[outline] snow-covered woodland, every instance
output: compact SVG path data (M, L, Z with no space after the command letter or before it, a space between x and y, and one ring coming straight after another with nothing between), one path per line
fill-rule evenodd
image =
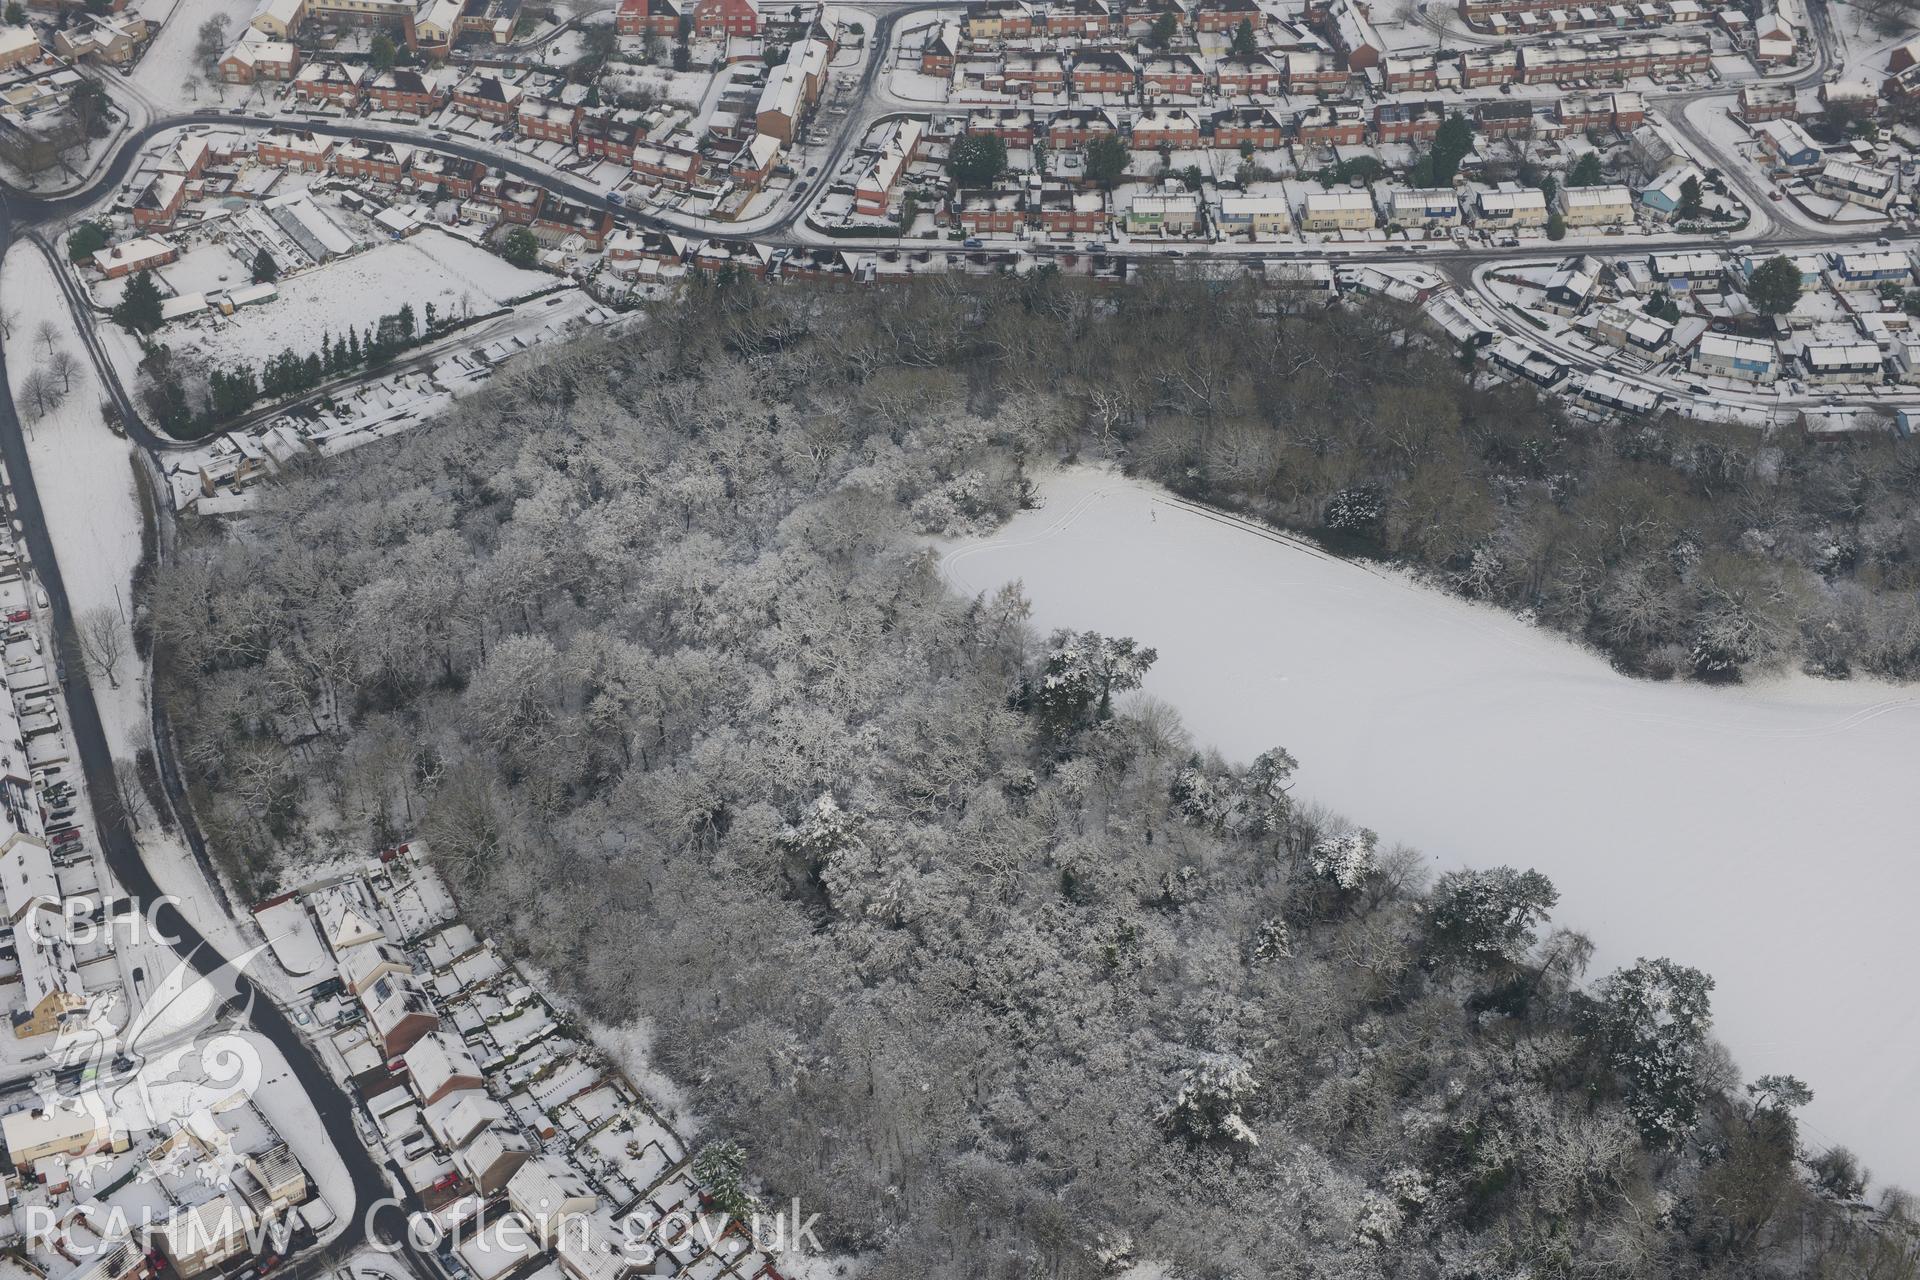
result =
M1553 926L1554 885L1523 867L1455 871L1428 885L1414 855L1297 795L1284 739L1243 769L1191 742L1173 710L1138 693L1155 637L1032 633L1018 591L965 600L945 588L923 535L989 529L1023 503L1028 462L1079 451L1122 456L1184 488L1306 525L1338 510L1347 544L1403 555L1612 645L1627 660L1711 673L1796 660L1832 629L1851 636L1856 666L1913 671L1913 603L1873 588L1912 578L1911 466L1875 443L1758 442L1684 424L1576 428L1521 392L1473 390L1447 354L1408 350L1397 313L1275 309L1274 296L1150 287L1095 296L1046 280L833 297L720 285L626 339L542 348L446 419L273 488L237 535L210 523L186 539L147 601L165 689L212 840L233 874L260 890L298 860L422 833L477 926L514 945L606 1022L640 1021L717 1136L741 1142L762 1197L820 1212L830 1244L866 1254L874 1280L1091 1279L1137 1261L1192 1277L1920 1275L1920 1240L1909 1200L1866 1187L1849 1155L1800 1141L1801 1081L1745 1077L1711 1038L1711 977L1659 957L1588 976L1588 940ZM1822 537L1849 539L1855 553L1825 577L1804 561Z

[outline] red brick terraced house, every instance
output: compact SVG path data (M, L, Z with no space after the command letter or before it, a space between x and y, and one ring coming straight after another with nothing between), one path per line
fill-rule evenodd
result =
M1069 37L1096 38L1109 34L1117 28L1114 16L1105 0L1056 0L1045 11L1045 32L1050 37Z
M1284 122L1271 109L1263 107L1244 107L1218 110L1211 116L1211 146L1217 149L1237 150L1248 144L1262 150L1278 148L1285 144L1288 130Z
M408 174L414 148L376 140L342 142L333 152L333 171L337 176L360 179L397 186Z
M1138 83L1138 69L1132 57L1118 50L1078 50L1072 57L1070 76L1071 87L1076 94L1096 94L1125 95L1134 93Z
M506 84L498 76L486 73L477 73L467 77L454 90L452 100L456 109L464 114L505 124L513 122L525 92L518 87Z
M1341 105L1317 106L1301 113L1295 120L1295 139L1302 144L1320 146L1357 146L1365 143L1368 129L1366 116L1358 106Z
M308 63L299 70L293 82L292 93L297 100L312 103L330 103L349 111L358 106L362 96L361 81L364 75L360 68L330 59Z
M1604 129L1612 126L1613 110L1611 95L1602 93L1593 95L1571 94L1561 96L1555 102L1554 112L1557 120L1569 130Z
M1519 63L1519 52L1513 49L1469 50L1460 59L1463 86L1469 88L1495 86L1513 82L1518 77Z
M723 36L757 37L761 30L761 16L754 0L698 0L692 11L693 31L704 39Z
M1030 38L1042 29L1042 20L1037 18L1033 7L1019 0L977 0L968 6L963 20L968 39L975 44L989 44L1002 40L1022 40Z
M1502 98L1475 102L1473 114L1476 126L1480 132L1490 137L1528 136L1533 130L1537 104L1533 101Z
M1050 185L1042 189L1037 211L1039 225L1049 234L1074 236L1105 235L1108 215L1105 193L1095 188L1078 189L1060 185Z
M701 243L694 251L691 262L694 267L703 271L718 273L728 271L765 279L773 251L772 247L750 240L728 239L711 239Z
M640 112L627 110L589 112L580 119L575 141L576 150L584 157L602 159L632 167L635 145L645 141L646 134Z
M544 246L556 247L573 235L580 235L590 252L601 252L614 226L611 213L557 197L548 197L531 225L533 233Z
M1432 55L1390 56L1382 61L1381 66L1386 88L1389 93L1437 91L1439 87L1439 63Z
M1261 51L1250 55L1231 55L1220 59L1216 64L1216 75L1220 91L1228 95L1276 94L1282 91L1286 81L1285 73L1272 57Z
M520 134L529 138L573 144L576 132L582 112L581 106L550 99L525 97L520 103L517 115L517 128Z
M642 143L635 143L631 165L635 172L673 186L692 186L698 179L702 160L697 152L670 146Z
M314 172L326 172L334 146L333 140L304 131L274 131L261 136L256 145L256 158L262 165Z
M1286 54L1286 79L1289 93L1319 96L1331 96L1344 92L1351 78L1351 73L1331 54L1322 50L1293 50Z
M1141 80L1147 96L1198 96L1205 90L1208 80L1207 72L1192 56L1184 53L1173 53L1148 58L1141 66Z
M1193 10L1192 25L1195 32L1214 33L1231 33L1237 30L1243 22L1250 22L1257 34L1266 24L1266 15L1254 0L1202 0Z
M432 84L417 71L403 68L395 68L379 74L366 83L365 89L369 102L377 110L424 117L432 114L445 104L448 96L445 90Z
M1201 127L1196 115L1185 109L1149 108L1136 118L1132 127L1132 147L1144 150L1164 148L1190 148L1201 146Z
M1101 108L1070 108L1053 113L1048 119L1047 136L1049 146L1056 150L1063 150L1083 147L1094 138L1116 136L1119 132L1117 124L1111 114Z
M1120 30L1137 40L1148 36L1164 15L1171 15L1177 31L1191 30L1193 22L1192 5L1186 0L1134 0L1116 7L1116 24Z
M651 35L664 40L672 40L678 36L682 17L682 7L674 0L623 0L616 14L615 25L617 33L631 36Z
M1027 92L1056 92L1066 86L1067 77L1057 54L1010 54L1005 58L1001 74L1002 81L1010 89L1018 93L1024 85Z
M954 218L970 234L1010 235L1019 231L1025 221L1023 192L1017 188L962 191L955 196Z
M472 197L487 174L485 165L479 162L426 150L416 150L408 167L407 176L422 191L440 190L457 199L464 200Z
M497 208L503 221L524 225L532 224L540 212L545 193L541 188L501 175L491 175L480 181L474 189L472 199Z
M1380 103L1374 110L1374 130L1376 138L1383 143L1431 141L1446 118L1447 108L1443 101Z
M825 284L835 289L852 283L852 276L843 253L839 250L824 248L797 248L788 254L778 265L778 275L780 279L816 284Z
M1034 120L1032 112L1023 109L981 108L969 112L964 131L970 136L993 136L1001 138L1009 148L1030 147L1034 140Z
M689 241L657 231L626 229L615 234L608 243L607 254L609 261L615 262L647 260L670 264L682 262L689 248Z

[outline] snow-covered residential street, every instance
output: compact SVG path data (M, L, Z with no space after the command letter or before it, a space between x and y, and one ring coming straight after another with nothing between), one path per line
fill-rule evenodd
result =
M1541 869L1561 888L1560 922L1589 932L1599 948L1591 977L1641 956L1669 955L1714 975L1716 1025L1747 1076L1793 1071L1815 1087L1808 1137L1854 1148L1882 1180L1920 1181L1920 1111L1910 1103L1920 1070L1920 1017L1889 1010L1885 982L1916 967L1909 916L1920 886L1912 849L1912 780L1920 763L1920 700L1905 688L1791 678L1745 689L1656 684L1618 676L1599 658L1514 619L1199 508L1114 473L1080 468L1047 479L1042 509L1020 513L994 537L949 548L943 565L954 587L969 594L1024 580L1040 630L1069 626L1130 635L1160 652L1144 691L1178 707L1197 740L1241 762L1280 744L1301 759L1298 793L1428 854L1436 867L1504 864Z

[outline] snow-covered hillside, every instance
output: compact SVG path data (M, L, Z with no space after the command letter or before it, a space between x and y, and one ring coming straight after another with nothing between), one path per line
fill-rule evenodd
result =
M1024 579L1039 628L1071 626L1131 635L1160 651L1145 691L1178 706L1197 738L1240 761L1282 744L1302 760L1299 792L1430 855L1436 864L1535 866L1562 889L1560 921L1589 931L1599 947L1594 974L1641 956L1667 955L1715 974L1717 1027L1747 1073L1796 1072L1818 1093L1806 1119L1811 1141L1849 1145L1884 1179L1920 1186L1920 1017L1896 991L1920 961L1910 914L1920 894L1912 795L1920 764L1920 697L1899 688L1793 679L1735 690L1638 682L1614 674L1602 660L1520 622L1183 503L1153 486L1082 468L1048 480L1043 510L1022 513L993 538L951 548L944 564L954 586L969 593Z

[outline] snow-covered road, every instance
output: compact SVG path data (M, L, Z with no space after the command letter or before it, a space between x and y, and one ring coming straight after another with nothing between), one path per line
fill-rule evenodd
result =
M1160 652L1144 691L1177 705L1199 740L1240 761L1282 744L1302 760L1299 793L1429 854L1437 865L1529 865L1549 874L1563 893L1559 921L1589 931L1599 948L1594 975L1643 955L1667 955L1715 975L1717 1027L1746 1073L1795 1072L1818 1093L1806 1116L1810 1141L1849 1145L1884 1179L1920 1187L1920 1009L1906 988L1920 961L1912 915L1920 896L1920 848L1913 797L1920 766L1920 698L1912 689L1791 679L1736 690L1638 682L1617 675L1599 658L1501 613L1422 588L1401 576L1333 559L1262 529L1183 505L1163 490L1106 472L1078 468L1047 480L1044 509L1021 513L994 537L949 547L943 566L956 588L969 593L1024 579L1040 629L1071 626L1132 635Z

